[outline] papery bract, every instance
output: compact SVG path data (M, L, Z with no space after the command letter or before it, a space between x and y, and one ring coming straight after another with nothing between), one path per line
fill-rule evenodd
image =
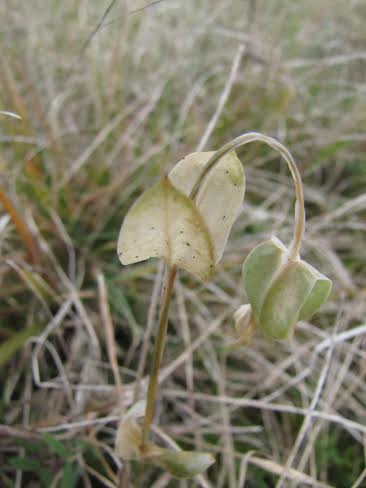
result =
M245 193L245 179L242 164L234 152L227 154L208 172L194 201L190 197L190 193L202 174L213 152L192 153L176 165L167 177L145 192L130 209L125 218L119 236L117 249L122 264L132 264L153 257L163 258L169 265L184 269L204 281L209 281L214 271L214 266L221 258L232 226L238 214Z
M129 211L125 218L120 232L117 249L122 264L132 264L153 257L163 258L171 266L176 266L184 269L206 282L210 278L214 270L214 257L212 240L206 224L193 201L173 186L168 177L164 179L148 190L138 199Z
M243 167L235 152L233 151L220 159L203 180L201 187L196 197L196 204L208 228L213 241L216 264L221 258L232 226L238 215L245 193L245 179ZM176 165L168 175L175 187L187 195L191 192L214 152L197 152L188 155Z

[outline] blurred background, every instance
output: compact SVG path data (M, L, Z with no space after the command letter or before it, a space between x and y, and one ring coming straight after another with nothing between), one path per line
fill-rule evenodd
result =
M0 115L0 485L4 487L282 487L366 487L365 455L366 385L365 337L366 329L366 3L360 0L310 0L303 2L268 0L114 0L2 0L0 7L0 109L20 116ZM300 322L290 342L270 342L257 333L250 345L228 353L226 346L233 337L232 313L246 299L240 284L241 265L251 248L274 234L288 244L293 230L294 187L285 163L271 150L256 142L238 151L247 173L246 199L214 278L207 286L182 271L176 284L161 377L154 436L162 444L214 452L217 462L204 475L192 481L177 481L155 467L131 464L121 476L122 464L114 452L114 439L121 411L143 395L149 370L162 276L162 265L153 260L122 268L116 256L116 241L123 217L134 200L185 155L198 150L214 150L238 134L254 130L276 137L291 150L303 176L308 223L302 253L305 259L333 280L332 296L310 322Z

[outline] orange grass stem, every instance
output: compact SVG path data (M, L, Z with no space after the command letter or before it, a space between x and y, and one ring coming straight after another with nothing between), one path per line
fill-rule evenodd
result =
M0 188L0 201L4 207L6 211L10 217L15 227L27 250L29 257L30 261L35 265L39 265L41 261L39 251L33 238L29 230L27 225L16 209L12 202L3 189Z

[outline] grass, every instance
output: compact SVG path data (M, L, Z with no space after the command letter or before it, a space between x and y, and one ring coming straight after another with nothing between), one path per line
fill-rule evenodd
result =
M131 487L244 487L361 486L365 483L365 409L366 255L365 84L365 7L362 1L325 0L318 2L239 1L223 2L166 0L130 15L145 2L116 2L102 26L83 51L83 47L110 2L37 1L0 3L0 109L16 112L23 120L0 116L0 363L0 466L0 484L6 487L55 486L129 486L119 479L121 464L112 451L120 411L145 389L162 272L154 260L121 268L114 248L122 219L133 200L185 155L195 150L205 136L205 149L215 149L233 137L253 129L281 139L292 152L304 178L307 224L303 256L334 281L331 299L310 322L301 322L289 343L270 343L257 334L251 345L228 355L224 347L233 331L232 313L245 298L239 284L241 263L252 247L274 233L285 242L291 241L293 192L291 177L277 155L255 143L239 153L246 166L247 190L245 202L214 280L206 287L181 272L173 299L157 414L159 429L154 431L167 445L173 437L182 448L209 449L218 460L203 478L188 482L176 482L154 467L130 465ZM122 407L116 392L110 349L116 349L122 386ZM240 43L245 47L237 69L233 70ZM105 339L113 326L115 341ZM216 111L212 130L205 134Z

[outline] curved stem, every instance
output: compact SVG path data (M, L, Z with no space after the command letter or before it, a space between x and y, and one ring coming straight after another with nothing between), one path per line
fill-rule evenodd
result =
M152 365L149 380L146 405L142 431L142 449L147 441L154 413L154 407L157 389L159 370L163 353L168 322L169 308L175 279L177 272L177 267L168 268L167 266L161 303L158 327L153 354Z
M299 258L299 252L304 232L305 224L305 215L303 189L301 177L298 168L288 149L275 139L257 132L250 132L237 137L217 150L209 160L203 172L194 187L190 195L192 199L195 199L200 188L205 178L210 171L219 161L223 156L241 146L254 141L260 141L265 143L280 153L287 163L295 184L296 201L295 212L295 223L293 239L289 248L289 258L294 260Z

